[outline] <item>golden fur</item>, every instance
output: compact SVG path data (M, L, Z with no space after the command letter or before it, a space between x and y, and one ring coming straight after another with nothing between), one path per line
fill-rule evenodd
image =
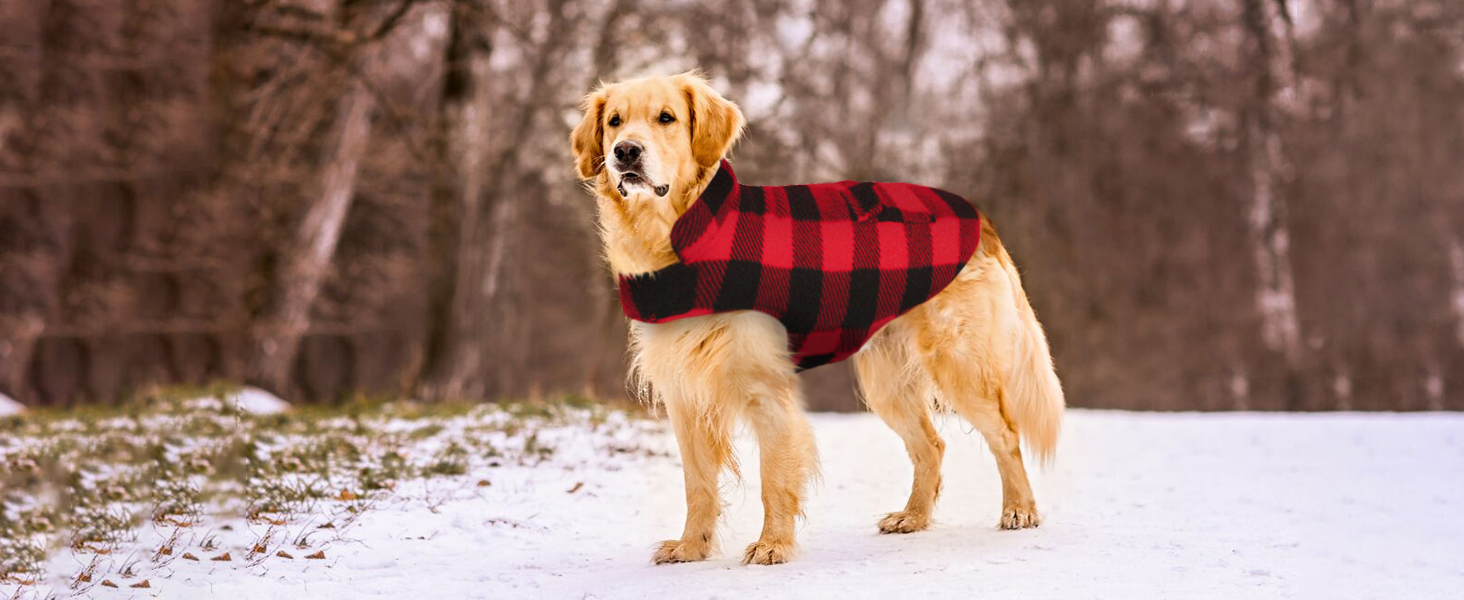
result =
M985 437L996 459L1003 484L1002 529L1036 527L1040 521L1022 459L1019 434L1039 459L1048 460L1055 450L1064 401L1044 334L1022 289L1017 270L987 219L983 219L980 247L958 278L937 296L884 327L853 360L865 401L904 441L915 471L908 505L877 523L881 533L907 533L927 528L940 485L944 444L930 421L936 407L955 411ZM782 324L764 313L745 311L683 319L663 324L631 323L635 375L648 384L673 425L684 467L687 514L682 537L660 543L652 557L658 563L702 560L713 551L720 508L719 477L723 469L737 471L730 441L735 423L747 421L758 438L765 520L760 538L743 553L744 563L771 564L787 561L795 549L795 521L802 513L802 496L817 467L816 446L802 407L802 396ZM600 227L608 262L617 276L655 271L676 261L669 239L670 228L707 186L720 161L741 134L744 121L739 109L694 72L666 77L650 77L602 86L584 98L585 117L570 136L578 170L597 197ZM617 174L606 159L612 147L629 139L645 146L645 175L671 187L659 197L647 185L617 189Z

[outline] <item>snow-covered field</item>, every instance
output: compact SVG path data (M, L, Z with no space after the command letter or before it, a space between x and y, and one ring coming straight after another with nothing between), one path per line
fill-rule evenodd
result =
M543 464L478 465L462 476L405 483L353 521L324 551L326 559L220 563L173 561L153 571L150 589L89 589L95 597L342 598L376 597L499 598L983 597L988 598L1458 598L1464 588L1464 414L1150 414L1071 410L1056 466L1031 472L1045 522L1036 530L998 531L1000 488L994 464L978 436L954 418L942 418L941 431L948 443L944 489L932 530L903 536L878 535L874 524L883 513L903 507L911 471L899 439L870 414L813 416L822 458L823 478L811 491L795 562L772 567L739 565L742 546L756 539L761 520L754 445L738 442L745 480L724 485L723 553L703 563L655 566L648 561L654 541L679 536L683 514L681 474L669 434L660 426L547 429L543 436L557 448Z

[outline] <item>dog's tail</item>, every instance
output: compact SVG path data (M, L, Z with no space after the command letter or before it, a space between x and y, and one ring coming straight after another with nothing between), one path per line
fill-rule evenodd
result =
M1016 266L1000 243L987 221L983 219L982 241L984 246L990 240L992 249L1010 279L1019 321L1013 340L1013 359L1005 382L1003 403L1010 419L1024 439L1029 451L1040 463L1049 464L1056 450L1065 403L1064 393L1055 369L1046 337L1022 287Z

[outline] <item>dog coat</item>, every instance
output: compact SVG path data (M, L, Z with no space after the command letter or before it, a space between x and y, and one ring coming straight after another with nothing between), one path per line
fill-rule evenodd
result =
M978 211L962 197L929 187L900 183L844 182L793 186L752 186L739 184L726 159L706 189L674 225L669 237L679 262L654 272L619 278L619 289L623 312L631 319L654 324L729 311L756 310L777 318L787 329L792 358L800 371L845 359L860 350L870 337L888 322L935 296L951 283L977 249L980 228Z

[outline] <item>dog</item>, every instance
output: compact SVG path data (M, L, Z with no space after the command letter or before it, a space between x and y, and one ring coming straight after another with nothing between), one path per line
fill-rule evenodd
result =
M1037 527L1040 519L1023 461L1019 438L1040 461L1049 462L1056 446L1065 402L1045 335L1022 288L1018 271L987 218L971 222L971 247L939 292L869 330L852 356L862 399L904 442L915 471L905 509L884 516L877 525L881 533L908 533L927 529L940 488L944 444L930 420L933 410L953 410L984 436L996 460L1003 488L1002 529ZM657 544L651 559L658 564L705 560L714 550L720 509L719 478L724 470L736 471L731 442L734 426L745 421L758 437L764 524L759 538L743 552L743 564L775 564L789 561L795 550L795 521L802 516L805 487L818 470L813 433L804 413L795 352L786 319L740 304L728 310L690 310L670 319L641 318L630 321L632 376L663 407L674 431L683 464L687 510L682 537ZM729 186L726 157L746 126L741 111L695 71L602 84L583 99L584 117L569 136L577 173L596 198L599 229L609 266L620 282L626 313L637 318L627 282L656 280L680 269L688 238L685 224L706 210L708 189ZM791 305L808 300L795 293L785 300ZM975 208L953 208L976 216Z

